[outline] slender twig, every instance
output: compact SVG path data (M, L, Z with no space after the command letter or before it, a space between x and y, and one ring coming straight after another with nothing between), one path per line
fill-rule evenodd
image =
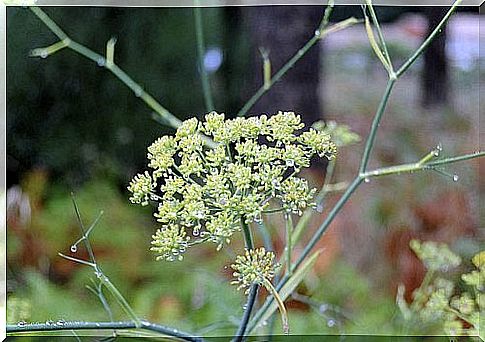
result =
M257 296L259 285L257 284L253 284L250 289L247 302L244 307L244 313L241 320L240 324L233 340L233 342L240 342L245 340L245 336L250 318Z
M66 47L78 53L91 60L110 71L127 86L133 91L135 95L143 100L149 107L153 109L166 124L176 129L181 123L181 121L171 113L149 94L136 82L114 63L106 63L105 57L95 52L83 45L76 42L69 37L43 10L38 7L29 7L32 12L62 41L63 41ZM35 49L40 55L43 49ZM44 51L47 53L52 53L56 51Z
M396 79L389 79L383 96L381 100L376 113L372 122L371 129L368 136L365 146L360 165L359 172L361 173L365 171L367 167L372 149L374 145L376 134L381 120L387 105L391 92L396 81Z
M293 223L291 213L285 215L286 227L286 248L285 246L286 254L286 274L290 276L291 276L292 272L291 256L292 252L292 247L293 247L292 243Z
M194 7L193 11L194 11L195 26L197 43L198 59L199 69L201 76L202 86L204 97L207 113L215 109L211 90L209 77L206 69L204 65L204 60L205 48L203 26L202 16L202 12L201 7ZM195 5L199 6L199 0L195 0Z
M275 74L269 81L265 82L257 91L244 105L237 114L237 116L245 116L247 113L264 94L271 89L273 85L283 77L310 49L312 47L321 39L322 39L330 33L342 30L360 22L360 21L354 18L350 18L328 27L328 21L332 7L328 6L320 24L312 37L306 42L304 46L297 51Z
M427 38L413 54L399 69L396 74L397 77L399 77L409 69L409 68L415 61L425 50L434 39L443 29L448 20L455 10L460 4L463 0L456 0L443 18L433 31Z
M315 202L317 207L317 211L322 212L323 210L323 205L326 194L329 192L329 186L335 169L336 159L331 159L327 165L325 178L324 183L322 187L317 195ZM304 230L307 226L313 214L313 208L307 208L299 219L297 224L296 224L292 238L293 246L295 246L299 241Z
M27 332L45 332L54 331L77 330L116 330L137 329L146 330L178 338L183 340L196 342L203 341L203 338L192 336L191 334L169 327L142 320L141 324L138 328L136 322L132 321L104 322L73 322L65 321L47 324L48 323L38 323L19 325L6 325L6 332L9 334Z
M410 163L381 168L371 171L366 172L361 175L365 179L367 178L378 177L396 174L409 173L433 169L437 166L444 165L452 163L466 160L485 156L485 152L475 152L475 153L454 157L446 158L434 161L424 162L419 161L415 163Z
M375 26L378 33L378 37L381 45L382 45L382 52L386 60L389 65L391 70L393 70L392 60L391 60L390 56L384 37L381 27L376 15L372 2L372 0L366 0L372 20L372 21Z

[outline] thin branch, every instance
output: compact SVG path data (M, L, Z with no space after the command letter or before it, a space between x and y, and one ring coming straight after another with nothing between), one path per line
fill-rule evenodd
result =
M295 53L271 79L260 87L257 91L244 105L237 114L237 116L245 116L247 113L264 94L271 89L273 85L283 77L309 50L312 47L320 40L331 33L339 31L360 22L360 21L354 18L350 18L328 27L328 20L333 7L328 5L322 20L315 33L305 45Z
M194 7L193 11L194 11L195 26L197 43L198 59L199 68L201 76L202 86L205 101L206 111L209 112L215 109L211 90L209 77L206 69L204 66L204 58L205 50L202 14L201 7ZM195 5L199 6L199 0L195 0Z
M374 145L376 134L381 120L386 108L391 92L396 81L396 79L389 78L384 94L381 100L371 125L371 129L366 142L360 165L359 171L360 173L365 172L367 167L372 149Z
M286 225L285 223L286 231L286 248L285 246L286 254L286 274L290 275L291 276L293 268L292 269L291 258L292 250L293 246L292 241L292 234L294 229L293 224L291 213L290 213L285 216Z
M102 322L63 322L65 321L50 324L42 323L38 323L19 325L7 325L6 330L7 334L10 334L26 332L47 332L54 331L77 330L116 330L137 329L150 331L178 338L187 341L199 342L204 341L202 338L193 336L191 334L172 328L143 320L138 328L134 321Z
M162 124L176 129L181 125L182 121L164 107L148 93L124 71L114 63L114 56L110 55L106 58L83 45L71 39L43 10L38 7L29 7L32 12L60 39L59 46L56 45L57 43L46 48L40 48L32 50L32 55L37 56L46 57L65 47L66 47L89 59L108 70L129 88L139 98L145 102L156 114L153 118ZM210 147L214 147L215 143L210 139L203 135L204 142Z
M372 0L366 0L372 20L373 24L374 24L378 33L378 37L381 45L382 45L382 52L386 60L389 65L391 70L393 70L392 60L391 60L389 52L385 41L384 36L375 12L373 7Z
M253 284L250 289L247 302L244 308L244 313L237 331L233 340L233 342L239 342L244 341L247 328L249 321L257 296L259 285L257 284Z
M427 38L413 54L399 69L396 74L398 78L409 69L409 68L415 61L424 51L437 35L442 31L444 26L447 22L450 17L463 0L456 0L441 21Z
M437 166L444 165L467 160L481 157L485 156L485 152L475 152L475 153L463 155L455 157L446 158L434 161L424 162L420 161L413 163L404 164L381 168L371 171L366 172L361 175L365 179L367 178L378 177L396 174L409 173L433 169Z

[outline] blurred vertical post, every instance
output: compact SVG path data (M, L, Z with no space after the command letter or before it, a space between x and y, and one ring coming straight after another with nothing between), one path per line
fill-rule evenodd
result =
M443 30L429 46L424 53L424 64L421 79L422 96L421 101L423 107L428 108L448 104L449 96L449 88L448 65L446 55L446 26ZM447 7L438 6L433 7L425 7L424 13L428 21L428 31L426 34L427 37L432 31L436 27L447 11Z

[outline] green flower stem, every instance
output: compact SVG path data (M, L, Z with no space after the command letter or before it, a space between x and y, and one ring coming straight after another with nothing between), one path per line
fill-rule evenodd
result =
M424 51L428 46L441 31L448 20L463 0L456 0L443 18L433 31L428 37L405 63L400 67L396 74L398 78L409 69L409 68L415 61Z
M249 225L245 222L245 218L243 217L242 216L240 220L241 222L241 227L243 232L245 243L247 249L254 249L254 247L252 235Z
M290 277L292 273L291 255L292 253L292 247L293 247L292 243L293 223L292 217L291 214L287 214L286 217L286 245L285 249L286 253L286 272Z
M264 94L271 89L273 85L283 77L309 50L312 47L320 40L330 33L337 32L360 22L360 21L355 18L350 18L331 26L327 28L328 24L328 20L330 13L331 6L329 6L326 11L322 20L316 32L317 32L302 48L298 50L296 54L292 56L274 76L259 88L257 92L247 101L237 114L237 116L245 116L247 113Z
M328 161L324 183L322 187L317 195L315 202L317 206L322 205L329 188L330 183L335 169L336 160L335 158ZM293 232L292 241L294 246L298 243L304 230L307 226L309 221L313 214L313 208L307 208L299 219L297 224Z
M25 332L46 332L57 331L80 330L94 330L98 331L103 330L118 330L137 329L150 331L177 338L181 340L199 342L204 341L202 338L194 336L188 333L176 329L153 323L143 320L138 328L136 323L132 321L104 322L81 322L77 321L73 322L68 322L46 323L39 323L20 325L6 325L6 331L8 335Z
M377 110L372 123L370 132L367 139L364 150L360 165L359 172L361 173L365 172L367 167L372 149L374 145L376 134L382 117L385 111L391 92L396 81L396 79L390 78L388 82L384 93Z
M246 333L249 321L257 296L259 285L257 284L253 284L250 289L247 302L245 308L244 313L237 331L233 340L233 342L239 342L243 341Z
M477 152L473 153L455 157L446 158L434 161L425 162L419 161L420 162L399 165L388 167L381 168L376 170L366 172L360 175L365 179L366 178L378 177L396 174L407 173L432 169L437 166L449 164L457 162L485 156L485 152Z
M250 289L247 301L245 305L244 313L237 331L233 340L233 342L239 342L243 341L246 333L249 321L256 299L259 286L258 284L253 284ZM245 244L247 249L254 249L254 245L251 231L249 225L245 222L245 218L241 216L241 226L245 240Z
M204 97L207 113L215 109L211 90L209 77L203 63L205 50L204 42L204 38L202 16L202 12L200 7L194 7L193 11L194 11L195 26L197 43L198 59L199 68L201 75L202 86ZM199 6L199 0L196 0L194 5Z

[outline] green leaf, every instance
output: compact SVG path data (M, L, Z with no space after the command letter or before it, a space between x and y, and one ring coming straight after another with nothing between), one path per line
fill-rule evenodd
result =
M311 255L307 260L301 267L296 270L279 292L279 296L282 302L283 302L288 298L301 282L307 275L312 268L321 252L320 250ZM274 300L261 318L260 323L264 322L269 320L269 319L278 308L278 304ZM255 324L255 326L252 330L259 326Z

